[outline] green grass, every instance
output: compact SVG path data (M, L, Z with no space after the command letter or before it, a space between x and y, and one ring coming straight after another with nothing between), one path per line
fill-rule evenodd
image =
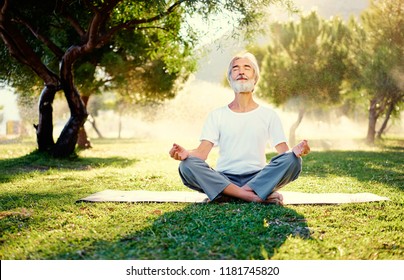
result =
M248 203L201 204L168 203L76 203L76 200L105 189L130 190L188 190L182 184L177 172L178 163L167 156L170 145L161 142L141 140L96 140L93 149L80 152L78 157L63 160L49 158L35 151L35 141L13 141L0 144L0 259L107 259L300 259L343 260L356 259L404 259L404 195L404 139L391 139L379 144L378 148L365 151L314 151L304 159L304 169L299 179L285 187L284 190L310 192L369 192L389 197L391 201L364 203L360 204L279 206Z

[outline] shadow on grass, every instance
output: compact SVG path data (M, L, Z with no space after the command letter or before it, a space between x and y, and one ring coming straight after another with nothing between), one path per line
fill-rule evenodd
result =
M108 166L115 167L124 167L129 166L137 162L139 160L120 157L97 158L93 157L82 157L74 156L64 159L60 159L49 156L47 153L42 153L38 151L35 151L21 157L9 159L0 159L0 183L8 182L17 179L18 175L33 172L44 172L51 169L64 170L71 170L84 171Z
M52 257L56 259L108 259L175 260L187 259L192 260L201 260L270 259L287 239L291 237L306 239L310 239L310 231L304 216L291 209L273 205L262 205L250 203L234 203L220 204L194 204L188 205L180 210L161 214L144 229L126 235L113 242L108 241L96 240L86 248L76 248L76 252L60 252Z
M383 183L404 191L404 171L398 166L404 166L404 149L397 149L394 146L394 152L390 151L334 151L312 152L303 159L303 170L301 176L306 176L324 177L331 176L351 177L363 182L374 182ZM267 154L268 160L275 155Z
M33 193L35 192L26 193L4 194L0 195L0 231L2 235L17 233L23 229L29 229L31 226L36 227L37 222L38 223L43 226L42 222L37 220L35 211L37 210L32 205L43 204L52 205L54 201L58 201L58 206L65 205L64 200L69 200L74 193L71 191L65 191L55 190L55 193ZM0 244L5 242L0 236Z

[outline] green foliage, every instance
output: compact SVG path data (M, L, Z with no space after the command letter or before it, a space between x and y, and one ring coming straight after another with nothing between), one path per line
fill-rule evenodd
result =
M372 1L370 7L361 16L361 22L352 17L347 24L338 18L327 20L319 18L315 12L301 16L299 22L273 23L270 28L272 41L269 45L262 63L262 77L257 94L278 106L298 109L299 115L297 122L292 126L290 139L294 139L293 132L297 127L305 113L337 106L339 105L342 113L349 115L368 112L369 118L367 141L373 144L376 132L376 123L378 119L384 116L384 121L378 132L379 138L389 121L390 116L399 117L404 99L403 89L404 65L403 57L404 49L404 32L403 9L404 2L400 0L391 1Z
M393 102L399 103L403 102L404 98L402 79L404 71L404 62L403 58L404 48L404 24L403 15L404 3L400 0L386 1L372 1L369 9L362 14L360 23L352 19L349 26L352 30L351 52L350 59L351 70L349 78L352 89L362 89L367 96L367 100L378 99L379 107L385 110L388 103Z
M82 95L89 95L111 89L126 97L128 91L134 92L142 101L147 100L155 101L172 97L178 89L178 84L184 81L196 68L196 59L194 47L200 35L185 20L195 14L201 15L208 23L210 15L216 15L224 11L236 15L228 21L247 33L254 29L254 24L264 15L259 11L273 2L284 2L287 6L290 1L277 1L269 0L248 2L236 0L218 2L214 1L136 1L122 0L117 2L103 22L98 35L103 37L110 32L114 32L113 36L107 38L97 50L75 62L74 70L76 85ZM82 45L88 42L88 32L97 10L98 16L104 16L108 7L104 1L91 1L88 6L84 1L70 0L59 1L49 0L34 2L27 0L20 0L18 6L8 9L8 16L13 19L19 30L46 67L55 73L59 73L59 63L62 56L71 46ZM33 89L44 83L26 66L19 63L9 56L6 45L0 42L1 80L24 94L33 94ZM128 98L125 102L136 101ZM100 72L104 75L100 78ZM150 70L148 74L143 73Z
M36 93L38 96L39 94L40 87L36 87L41 84L37 76L32 74L32 70L26 66L19 63L12 57L10 55L8 50L2 41L0 41L0 69L1 83L6 84L15 89L22 94L29 95L35 94L33 89L36 88L37 92Z
M344 42L348 31L339 18L335 18L329 21L321 19L314 11L307 15L302 15L299 22L273 23L271 27L272 43L268 46L266 55L262 64L262 78L259 85L258 94L262 97L269 100L277 105L284 105L293 100L297 101L295 105L308 111L324 106L329 106L340 102L339 88L345 73L345 66L343 62L347 55L347 47Z
M404 259L403 221L404 217L403 182L404 139L390 139L380 143L379 149L364 151L314 151L304 159L303 171L299 179L285 187L284 191L321 192L369 192L389 197L391 201L334 205L299 205L283 207L250 203L231 203L199 205L180 203L76 203L76 200L105 189L128 190L189 190L183 186L178 174L178 162L172 160L167 154L169 147L165 143L147 140L110 140L96 141L95 148L80 152L80 156L66 159L56 159L34 151L35 145L32 141L1 143L0 152L0 258L21 260L28 259L163 259L275 259L294 260L298 259L345 260L391 260Z
M160 100L174 95L176 80L184 80L194 69L195 62L190 56L187 38L181 38L180 29L182 25L182 13L181 9L155 20L149 24L140 24L133 28L125 28L124 24L131 20L145 18L165 12L168 6L164 1L117 1L119 3L110 15L109 22L104 25L108 28L119 28L123 30L108 43L85 57L81 57L75 64L74 72L76 84L82 95L92 95L112 86L119 91L128 86L120 76L125 75L125 71L152 64L172 74L160 79L162 75L154 75L152 79L144 80L139 79L143 84L144 96L152 95L157 96L161 95ZM94 16L94 12L81 1L54 1L50 0L36 3L29 1L20 1L18 11L10 9L10 18L16 15L25 19L20 22L19 29L35 52L46 66L57 74L60 60L65 51L71 46L83 44L87 38L83 37L89 24ZM33 87L43 82L25 66L11 58L3 41L0 45L2 49L0 61L5 62L0 69L2 80L22 93L33 94ZM130 68L117 66L114 64L119 60L130 63ZM100 80L98 68L105 76ZM37 40L44 37L50 44L44 44L44 40ZM102 3L93 2L96 7ZM155 88L161 82L163 86ZM152 88L146 83L153 83ZM153 74L159 71L155 68Z
M376 131L376 126L378 119L384 115L384 120L383 124L378 132L378 136L380 137L390 117L399 116L404 98L404 87L403 83L404 67L403 52L404 54L404 23L403 19L404 7L404 2L400 0L395 0L391 1L372 1L369 9L364 12L361 16L361 24L352 19L349 24L352 31L350 55L348 60L349 66L349 75L347 75L347 90L353 90L360 91L363 96L367 99L369 119L367 136L367 140L370 144L374 142Z

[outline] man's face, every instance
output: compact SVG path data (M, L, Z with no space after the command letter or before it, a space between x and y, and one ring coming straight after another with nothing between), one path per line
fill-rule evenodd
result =
M246 92L252 92L254 88L255 83L254 78L254 69L251 64L249 60L245 58L241 58L234 61L232 66L231 75L231 86L235 92L239 93Z

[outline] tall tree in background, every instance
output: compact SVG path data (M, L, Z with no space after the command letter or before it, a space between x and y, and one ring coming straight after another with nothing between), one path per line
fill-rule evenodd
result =
M22 0L0 0L0 35L3 41L0 52L0 70L3 82L15 88L19 86L30 87L41 91L39 102L39 122L36 126L38 149L59 157L66 157L73 153L77 142L79 130L83 126L88 114L78 89L86 91L82 96L88 96L105 86L123 87L127 79L135 77L142 82L149 78L150 84L144 82L142 89L159 85L154 93L163 92L163 98L172 95L173 91L163 89L172 87L177 79L184 79L193 68L192 50L195 37L191 26L186 26L186 17L199 14L207 20L211 14L218 14L225 10L239 15L236 25L247 32L254 29L254 24L261 15L260 8L278 0L265 0L246 3L246 1L232 0L217 2L213 1L159 0L132 1L128 0L44 0L40 1ZM52 103L58 91L63 91L70 110L71 115L55 144L53 137ZM143 92L130 89L136 95L143 96ZM8 57L8 51L13 58Z
M120 60L125 60L134 67L156 60L171 61L171 54L177 58L177 62L184 65L183 74L187 72L188 46L179 36L180 1L167 6L160 2L109 1L36 1L1 1L0 32L4 45L10 53L23 67L14 66L15 62L11 61L2 71L7 82L15 87L38 85L38 80L45 84L40 96L39 107L39 122L36 126L38 150L47 151L56 156L64 157L69 155L74 151L78 137L78 133L88 115L83 102L90 94L100 90L104 85L116 85L118 80L116 70ZM56 93L61 90L64 92L70 110L71 116L56 143L54 143L53 136L52 104ZM130 44L149 44L150 48L131 48ZM180 72L167 66L166 71L180 77ZM108 84L104 80L108 70L112 74ZM36 73L36 77L29 77L28 68ZM102 78L98 78L96 74L97 69L103 72ZM78 87L84 92L81 100ZM146 13L151 16L143 18ZM122 40L122 36L126 36L126 40ZM131 56L131 52L138 54Z
M404 1L400 0L393 0L389 1L372 1L369 9L362 14L360 23L351 19L350 26L353 32L351 44L349 60L350 64L350 73L347 85L352 90L360 90L369 102L368 113L368 127L366 139L368 143L373 144L374 143L377 130L377 122L384 114L384 120L377 134L380 138L383 133L391 116L395 114L398 115L402 109L401 106L404 100Z
M287 105L298 110L298 118L290 129L289 141L291 145L295 145L295 133L306 112L319 108L335 104L340 101L340 85L346 70L344 62L348 52L345 42L348 30L340 18L335 18L327 21L320 18L315 11L301 17L299 22L275 23L271 25L271 42L267 49L267 53L262 64L262 71L258 91L258 95L268 100L278 106Z

